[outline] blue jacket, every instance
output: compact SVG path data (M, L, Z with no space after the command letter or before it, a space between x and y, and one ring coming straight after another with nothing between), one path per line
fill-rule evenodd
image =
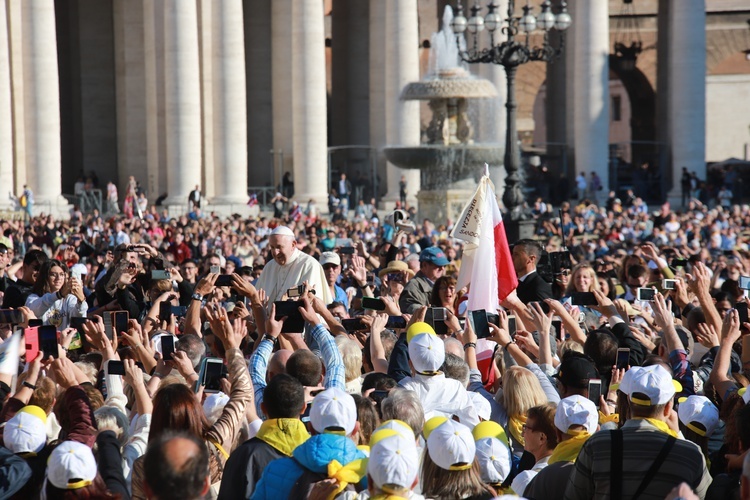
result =
M304 471L303 467L315 473L327 473L328 464L335 459L344 466L354 460L367 457L362 451L358 450L354 442L347 437L333 434L319 434L312 437L297 447L293 453L293 458L282 458L273 461L266 466L251 498L253 500L286 500L289 496L293 487Z

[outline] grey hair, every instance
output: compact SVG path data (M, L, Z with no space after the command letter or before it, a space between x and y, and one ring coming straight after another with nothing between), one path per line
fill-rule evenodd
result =
M468 387L470 374L468 364L462 359L454 354L446 353L444 362L441 368L447 378L451 378L460 381L464 388Z
M455 338L451 337L446 337L444 340L446 354L450 353L455 355L463 360L465 359L463 346L459 340Z
M101 430L105 429L114 431L121 447L126 444L129 438L129 423L125 414L117 408L112 406L102 406L94 412L97 428Z
M394 388L389 392L388 397L381 402L381 406L383 421L395 419L403 421L409 425L414 433L416 438L421 434L425 420L423 407L416 393L410 390L399 388Z
M356 379L362 375L362 352L357 342L347 337L347 336L340 335L335 337L335 342L342 357L345 368L345 375L346 383Z
M177 341L175 347L178 350L185 352L190 360L195 370L197 370L201 363L202 359L206 353L206 345L200 337L194 334L184 334Z
M96 386L98 373L96 366L92 363L85 361L78 361L73 363L78 367L94 386Z

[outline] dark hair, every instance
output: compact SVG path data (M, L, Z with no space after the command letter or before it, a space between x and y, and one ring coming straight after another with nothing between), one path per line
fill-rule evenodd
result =
M439 291L444 284L448 284L444 286L456 286L456 279L452 277L448 276L442 276L436 280L432 288L430 299L430 305L436 307L443 307L440 297Z
M330 311L338 307L343 307L346 309L347 309L346 305L343 303L339 301L334 301L327 305L327 309Z
M558 442L555 424L554 424L556 409L556 404L549 402L548 403L530 408L527 412L527 418L533 418L536 425L534 430L541 432L547 437L547 449L553 449L557 446Z
M522 248L529 257L534 256L537 262L538 263L542 254L542 248L539 243L533 240L529 239L522 239L515 243L514 247L518 246Z
M302 412L305 405L305 395L303 385L295 378L286 374L278 374L271 379L265 388L263 393L264 397L263 401L266 413L269 419L284 418L298 418Z
M205 433L210 427L209 423L201 406L198 402L193 392L185 385L177 383L160 388L155 396L149 438L149 442L158 438L163 433L169 430L179 430L187 432L201 440Z
M204 442L188 432L163 432L157 439L150 440L144 459L145 482L157 497L161 499L193 499L202 498L205 481L209 474L209 452ZM169 442L178 439L183 439L192 442L198 450L197 454L183 461L177 457L171 456L167 453L166 448ZM176 459L183 463L175 464Z
M36 250L31 250L25 254L23 261L23 266L32 266L33 264L37 264L41 265L50 260L46 253L41 250L34 249Z
M638 264L634 264L627 267L626 279L635 278L639 278L648 275L648 269L642 265Z
M364 393L368 390L372 389L379 390L389 390L396 387L397 383L394 379L383 373L375 372L371 372L364 376L361 392Z
M296 378L304 386L318 386L322 373L322 364L319 358L309 350L297 350L288 359L286 365L286 370L288 374Z
M746 404L739 409L735 415L735 421L742 450L747 451L750 447L750 405Z
M67 275L68 273L68 268L63 263L58 260L48 260L42 264L42 265L36 280L31 291L40 297L49 292L48 281L49 273L53 268L58 267Z
M606 380L608 385L611 376L611 368L616 362L617 357L618 341L611 332L599 329L589 333L584 344L584 353L591 358L594 362L598 372Z
M357 408L357 420L360 424L358 445L368 445L372 434L380 423L380 419L375 407L374 402L370 399L357 394L352 394Z

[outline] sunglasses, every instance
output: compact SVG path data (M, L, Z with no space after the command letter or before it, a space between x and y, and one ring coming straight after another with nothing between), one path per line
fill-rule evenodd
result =
M388 281L399 282L403 282L404 278L402 274L400 273L388 273L387 276Z

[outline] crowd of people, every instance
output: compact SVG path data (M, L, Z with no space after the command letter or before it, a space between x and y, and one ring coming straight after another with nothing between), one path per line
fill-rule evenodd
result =
M396 224L373 209L310 217L299 211L249 218L201 213L199 187L189 214L174 218L153 208L137 217L131 209L105 220L96 213L59 221L50 216L0 221L0 401L0 498L317 499L487 499L504 496L532 499L750 499L750 392L745 392L750 368L750 324L747 299L750 286L750 206L708 206L694 199L678 212L666 204L654 209L633 195L621 200L613 193L599 206L585 200L563 203L556 214L541 200L534 206L535 238L510 242L518 287L497 303L498 311L468 311L471 286L457 289L463 249L451 236L452 220ZM337 195L351 190L342 176ZM11 347L23 333L18 355Z

